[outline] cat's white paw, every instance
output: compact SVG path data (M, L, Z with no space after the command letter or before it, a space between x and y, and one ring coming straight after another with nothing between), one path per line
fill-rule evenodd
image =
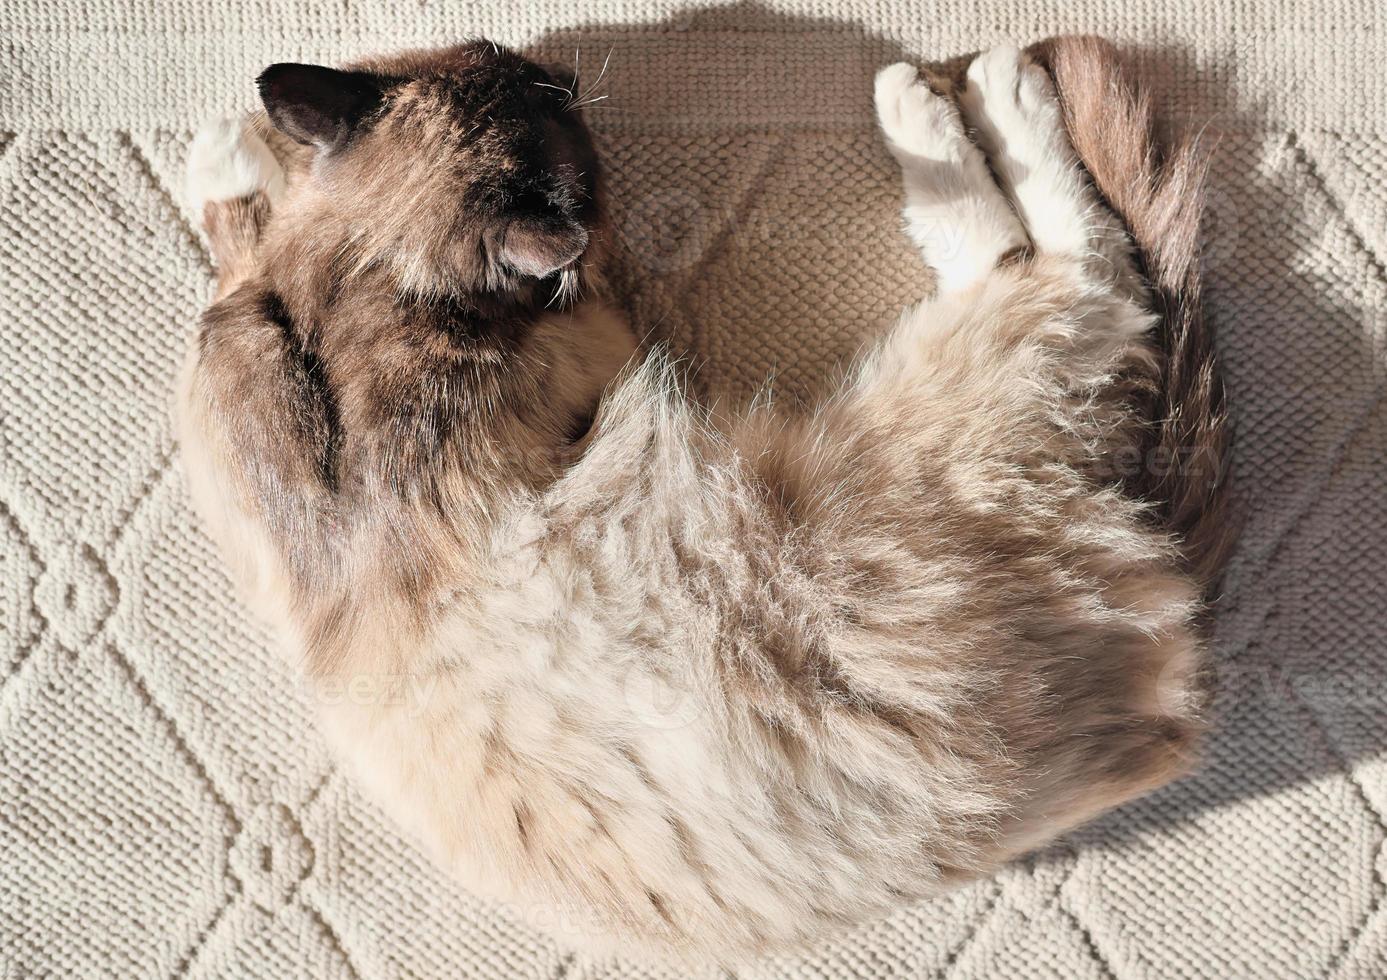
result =
M962 109L1001 184L1017 208L1039 253L1087 255L1110 234L1120 234L1105 216L1082 173L1063 120L1061 109L1048 73L1015 46L1005 44L978 56L967 69L967 82L960 99Z
M878 116L891 150L901 167L906 203L903 210L906 232L920 249L926 264L935 271L940 292L963 290L987 277L1004 255L1028 244L1023 228L994 181L980 150L970 141L953 98L936 93L912 65L896 63L878 72L875 91Z
M997 46L974 59L967 71L967 85L963 94L965 104L984 104L994 124L1002 131L1028 129L1035 131L1034 135L1041 138L1058 128L1062 134L1062 122L1053 86L1047 72L1013 44Z
M208 202L231 200L263 190L273 203L282 195L284 187L284 171L266 143L239 119L225 118L206 122L195 136L189 151L187 175L187 194L193 208L200 213Z
M898 63L879 70L875 82L875 100L880 125L893 149L917 157L939 160L958 159L961 141L966 139L956 107L951 100L932 91L912 64Z

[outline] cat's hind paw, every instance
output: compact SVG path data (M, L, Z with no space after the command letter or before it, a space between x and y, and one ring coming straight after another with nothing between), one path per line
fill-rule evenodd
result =
M959 114L952 100L933 91L914 66L908 63L896 63L881 69L875 78L875 100L879 123L893 150L910 156L943 161L958 159L962 143L966 140Z
M1114 233L1083 174L1068 135L1053 84L1046 70L1014 45L1002 45L977 56L967 69L967 83L960 97L961 106L1002 185L1020 213L1038 251L1074 255L1089 255L1098 239Z
M1062 126L1053 86L1046 71L1015 45L1003 43L976 57L967 68L968 89L972 90L976 99L978 92L986 92L990 109L1000 117L998 124L1014 127L1029 126L1033 128ZM971 97L965 92L965 101Z
M242 119L222 118L205 123L193 139L189 152L186 188L189 201L196 212L202 213L208 203L238 199L263 191L273 204L284 191L284 173L278 161L263 139L247 127Z
M883 68L876 77L875 96L878 118L893 155L900 165L906 200L903 214L906 231L936 275L939 290L946 292L968 288L984 279L1005 255L1024 249L1028 245L1022 226L996 184L979 149L970 141L954 99L936 92L912 65L901 63Z

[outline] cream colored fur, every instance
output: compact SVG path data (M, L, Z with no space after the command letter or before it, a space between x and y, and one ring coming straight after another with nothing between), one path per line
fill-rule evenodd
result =
M272 203L283 197L284 181L281 167L264 140L235 119L219 119L206 124L197 134L189 150L187 196L195 211L200 214L208 202L226 201L264 191Z

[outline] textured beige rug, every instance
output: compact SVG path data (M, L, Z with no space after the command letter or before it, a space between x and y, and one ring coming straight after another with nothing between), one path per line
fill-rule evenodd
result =
M1223 717L1204 771L998 876L787 962L766 962L744 977L1387 977L1387 492L1387 406L1383 403L1387 234L1387 23L1373 0L1261 0L1222 7L1207 0L798 1L701 9L676 0L539 1L521 6L340 1L315 12L305 0L0 0L0 772L0 977L116 976L592 978L659 975L577 957L444 881L358 797L325 756L302 695L235 602L204 537L192 527L166 419L169 379L210 283L208 258L179 192L189 132L203 117L250 105L252 76L271 60L324 60L478 32L593 68L611 51L610 98L591 114L607 158L641 326L666 334L700 366L704 395L731 398L772 373L783 392L801 393L922 289L920 270L897 230L895 173L870 125L869 75L885 61L958 55L1008 37L1027 41L1064 30L1105 33L1131 45L1162 86L1163 104L1220 137L1208 266L1240 435L1235 466L1249 519L1218 622Z

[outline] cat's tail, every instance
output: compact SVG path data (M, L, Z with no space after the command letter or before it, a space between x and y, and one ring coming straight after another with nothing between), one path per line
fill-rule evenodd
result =
M283 194L285 182L282 166L249 120L218 119L205 124L195 136L189 151L186 192L195 211L201 216L218 274L217 298L230 294L253 266L253 256L273 206Z
M1150 379L1144 407L1148 420L1139 473L1128 484L1133 493L1152 504L1165 525L1179 537L1189 569L1211 589L1217 582L1235 539L1228 489L1229 422L1210 327L1202 312L1199 237L1207 159L1194 138L1177 139L1164 146L1156 142L1150 98L1130 81L1111 43L1092 37L1065 37L1049 41L1036 52L1053 72L1072 142L1100 193L1125 224L1133 240L1160 320L1159 338L1164 357L1158 373Z

